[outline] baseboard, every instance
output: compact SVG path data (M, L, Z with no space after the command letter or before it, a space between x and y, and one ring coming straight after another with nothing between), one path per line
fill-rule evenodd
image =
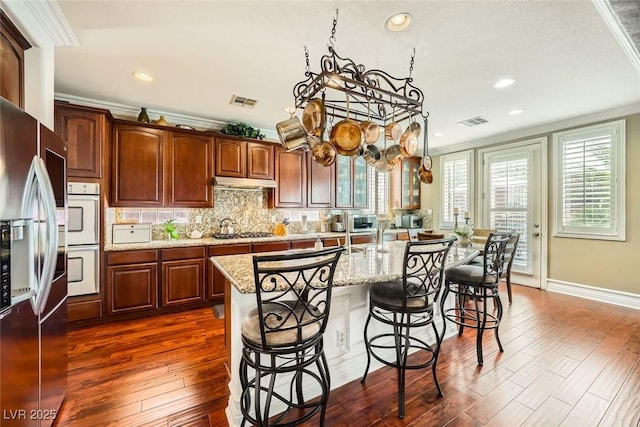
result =
M635 294L580 284L550 279L547 279L547 290L549 291L611 304L625 307L640 310L640 294Z

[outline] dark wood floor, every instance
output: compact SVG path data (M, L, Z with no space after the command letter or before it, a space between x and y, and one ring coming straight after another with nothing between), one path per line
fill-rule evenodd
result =
M445 397L437 398L430 371L415 371L408 374L406 416L404 420L397 419L395 371L387 367L370 374L365 385L355 381L331 392L326 426L544 426L608 426L635 427L640 425L640 311L514 286L514 304L506 305L501 331L505 352L500 354L491 334L487 334L484 367L477 367L475 357L475 334L467 330L463 337L445 340L439 366L439 376ZM224 323L213 316L210 308L190 312L69 332L69 391L55 426L137 426L202 427L226 425L225 411L228 395L223 342ZM307 425L318 426L317 418Z

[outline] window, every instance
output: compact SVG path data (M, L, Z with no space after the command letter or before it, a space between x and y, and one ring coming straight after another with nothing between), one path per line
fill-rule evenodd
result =
M371 181L368 186L369 190L369 208L362 212L366 214L370 214L387 215L389 212L389 173L382 173L377 171L373 166L368 166L371 168L370 173Z
M554 207L555 229L554 236L580 238L616 240L625 240L625 185L624 181L625 139L625 121L622 120L554 134L555 168L555 203Z
M471 212L473 204L473 188L472 184L473 168L472 156L474 151L470 150L468 151L441 156L440 161L441 185L441 199L440 228L443 229L453 228L455 219L453 213L455 207L459 212L458 221L464 222L463 216L464 212Z

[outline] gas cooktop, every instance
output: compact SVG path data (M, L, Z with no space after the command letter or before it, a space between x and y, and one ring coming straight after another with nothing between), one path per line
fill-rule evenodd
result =
M242 232L244 233L221 234L220 233L216 234L212 234L212 237L218 239L232 239L247 238L251 238L270 237L275 235L269 232Z

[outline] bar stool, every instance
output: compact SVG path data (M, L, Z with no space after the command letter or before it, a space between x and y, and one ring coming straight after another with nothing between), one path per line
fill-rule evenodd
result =
M440 309L446 328L446 320L452 321L459 326L459 337L463 332L465 327L471 327L477 330L476 347L478 365L483 365L482 338L485 329L493 329L500 351L503 351L498 332L503 309L498 291L498 287L504 267L505 248L513 233L507 232L493 232L487 238L484 249L482 265L467 264L449 268L445 274L445 284L442 297L440 301ZM456 304L454 308L444 309L444 304L449 293L456 294ZM490 299L494 299L494 310L498 313L489 313L486 302Z
M397 281L372 284L369 293L369 311L364 330L364 340L367 352L367 363L361 383L365 382L370 365L372 356L381 363L397 369L398 379L398 418L405 418L405 374L407 369L422 369L430 365L439 397L443 396L436 374L436 366L442 338L434 324L433 309L442 284L446 259L455 237L446 239L423 241L411 241L407 243L404 254L403 277ZM368 338L368 329L372 318L392 328L392 332L384 333ZM430 325L433 329L436 340L436 344L429 344L424 340L416 336L414 329ZM427 354L420 354L418 360L409 361L409 351L424 350Z
M242 322L241 331L243 346L240 368L242 425L246 422L260 426L293 426L308 420L320 411L320 425L323 425L330 387L329 371L323 348L323 336L330 310L332 284L336 265L344 248L339 247L317 251L308 251L287 255L253 256L253 263L257 305ZM305 387L320 388L320 397L311 399L304 399L303 382ZM276 390L276 381L289 381L288 392L282 393ZM249 367L256 372L251 379Z
M513 232L506 245L502 274L501 272L500 278L505 280L507 288L508 297L509 303L512 303L511 271L517 248L519 241L520 234ZM482 266L484 261L483 256L478 256L469 264Z

